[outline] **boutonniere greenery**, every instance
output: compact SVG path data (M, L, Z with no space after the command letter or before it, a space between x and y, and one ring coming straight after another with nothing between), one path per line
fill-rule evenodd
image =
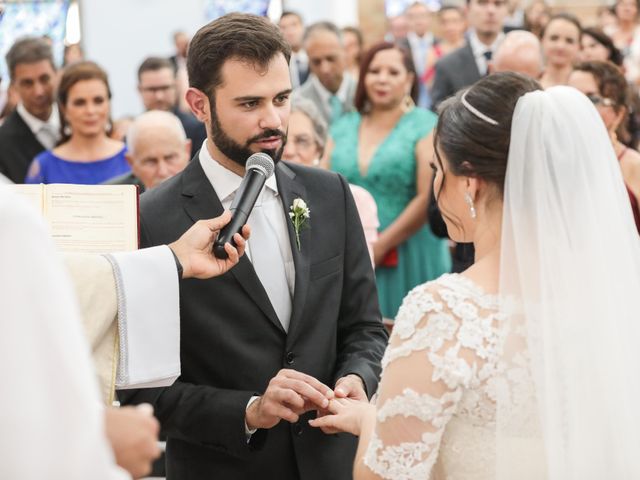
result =
M289 215L293 224L296 236L296 243L299 251L301 249L300 238L300 233L301 229L308 226L308 222L310 218L310 211L304 200L300 198L296 198L290 208Z

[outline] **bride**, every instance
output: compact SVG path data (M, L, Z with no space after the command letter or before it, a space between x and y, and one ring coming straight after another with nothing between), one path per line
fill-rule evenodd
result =
M434 190L452 240L475 243L476 263L461 275L445 275L410 291L401 307L383 363L384 368L377 399L371 404L344 399L332 400L328 412L309 422L327 432L346 431L361 437L354 467L355 479L563 479L640 479L640 374L640 247L618 163L600 116L586 97L570 87L554 87L542 92L535 81L511 72L488 76L444 104L435 136Z

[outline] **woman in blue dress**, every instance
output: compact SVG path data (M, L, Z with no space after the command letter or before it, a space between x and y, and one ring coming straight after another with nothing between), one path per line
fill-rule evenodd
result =
M94 62L78 62L64 69L58 90L58 103L61 120L61 141L54 149L43 152L34 159L27 174L26 183L46 183L99 184L111 178L128 172L130 168L125 156L126 149L123 143L109 138L108 134L111 127L110 118L110 101L111 95L106 73Z
M394 44L383 42L371 48L362 63L355 99L356 111L343 116L331 126L331 139L326 157L331 169L345 176L350 183L363 187L372 194L378 206L380 234L374 249L377 284L383 317L394 318L405 295L414 287L449 271L451 263L447 242L434 236L426 223L428 201L432 185L432 172L429 166L433 153L431 132L436 124L437 116L429 111L416 107L414 103L418 93L418 84L410 53Z

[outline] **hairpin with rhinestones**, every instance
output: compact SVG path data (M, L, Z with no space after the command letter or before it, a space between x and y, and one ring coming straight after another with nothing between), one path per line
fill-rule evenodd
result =
M464 107L474 115L479 118L488 123L492 125L497 126L498 122L481 112L473 106L466 100L466 96L471 89L467 89L461 97L461 101Z

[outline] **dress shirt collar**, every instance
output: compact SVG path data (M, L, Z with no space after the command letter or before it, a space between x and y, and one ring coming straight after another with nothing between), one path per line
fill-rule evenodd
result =
M492 44L488 46L480 41L475 30L471 29L468 34L469 42L473 52L475 58L484 57L484 53L487 51L495 52L497 48L504 38L504 33L500 32Z
M59 129L59 121L57 105L54 103L52 106L52 113L47 121L42 120L29 113L22 103L19 103L17 107L17 111L34 135L37 135L44 127L48 125L53 133L57 133Z
M407 40L411 46L412 50L418 48L419 44L421 40L425 42L427 48L431 47L434 41L434 35L430 32L426 33L424 36L420 37L414 32L411 31L407 33Z
M301 49L296 52L292 52L290 62L291 63L297 60L299 60L302 65L307 65L308 63L308 57L305 50L301 48Z
M503 32L500 32L492 44L488 46L480 41L475 30L471 29L469 33L469 41L479 73L484 76L488 71L488 62L485 53L489 51L493 54L496 52L497 48L505 36Z
M199 160L207 178L214 189L222 204L233 196L239 187L244 178L227 169L212 158L207 147L207 140L205 140L199 154ZM277 182L276 182L275 174L266 180L266 185L277 197L278 193Z
M345 71L342 82L338 90L335 94L342 103L346 103L349 91L350 84L352 80L350 74ZM311 78L323 101L327 104L329 104L331 98L334 94L325 88L319 80L314 74Z

